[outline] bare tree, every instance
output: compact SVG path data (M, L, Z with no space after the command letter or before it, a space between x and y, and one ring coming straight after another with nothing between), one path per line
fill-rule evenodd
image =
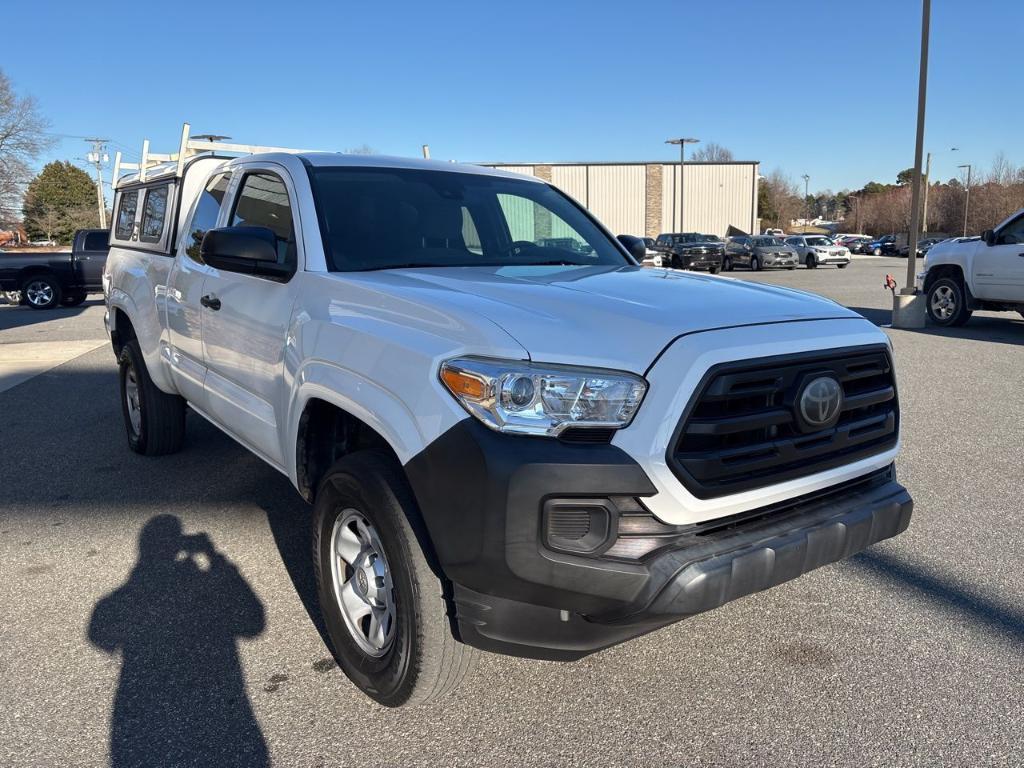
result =
M762 177L759 184L759 209L758 214L761 218L764 226L786 229L792 220L797 217L802 210L803 203L797 184L780 170L776 169L766 176Z
M714 142L708 142L697 149L692 156L692 160L696 162L729 162L734 160L734 156L730 150Z
M0 70L0 221L7 223L16 220L25 186L32 177L31 164L52 142L45 133L49 123L39 114L35 100L29 96L17 96L7 76Z

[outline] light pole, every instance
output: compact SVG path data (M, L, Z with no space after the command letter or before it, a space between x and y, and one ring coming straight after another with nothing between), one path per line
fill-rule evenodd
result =
M679 145L680 149L680 206L679 233L684 231L683 223L684 219L684 178L685 156L685 148L686 144L691 144L698 143L699 139L686 137L686 138L669 139L664 143L675 145Z
M892 326L906 328L924 327L925 322L924 297L916 297L916 258L921 220L921 194L922 168L926 106L929 35L930 27L930 0L923 0L920 50L919 79L914 171L912 181L911 217L909 237L906 282L898 297L894 295Z
M964 216L963 237L967 236L969 204L969 197L971 181L972 165L970 164L958 165L958 169L967 169L965 193L965 209Z
M802 177L805 182L804 215L804 222L803 232L806 233L809 222L809 209L807 200L809 195L808 191L809 179L810 178L808 174L804 174Z

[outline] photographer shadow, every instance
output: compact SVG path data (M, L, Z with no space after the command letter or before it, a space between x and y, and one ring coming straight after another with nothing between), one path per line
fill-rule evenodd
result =
M184 535L179 518L162 514L148 521L139 535L138 559L127 582L98 602L90 619L89 639L97 648L112 654L120 651L122 668L111 719L110 744L111 766L162 765L260 766L269 764L267 746L247 695L236 639L259 636L265 625L263 604L232 563L215 549L206 534Z

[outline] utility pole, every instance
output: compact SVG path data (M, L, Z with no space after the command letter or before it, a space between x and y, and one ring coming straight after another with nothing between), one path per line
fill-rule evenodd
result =
M809 221L809 208L807 200L809 195L809 175L805 173L802 177L805 182L804 217L804 226L802 231L806 234Z
M892 327L911 328L923 327L925 323L924 297L916 296L916 258L921 220L921 189L927 83L928 54L930 31L930 0L923 0L920 49L919 79L914 170L912 182L911 216L908 249L906 283L899 296L893 295Z
M971 164L957 166L960 169L966 168L967 172L965 192L965 209L964 216L963 237L967 237L969 202L969 197L971 181L972 168Z
M684 232L684 190L685 148L686 144L698 143L700 139L692 138L667 139L665 143L674 145L678 144L680 148L680 214L678 232Z
M108 140L99 138L88 138L84 140L91 143L93 147L93 151L88 154L87 159L96 169L97 179L96 183L97 187L97 200L99 212L100 227L106 230L107 224L106 220L105 197L103 186L102 165L109 162L109 156L105 151L106 144Z

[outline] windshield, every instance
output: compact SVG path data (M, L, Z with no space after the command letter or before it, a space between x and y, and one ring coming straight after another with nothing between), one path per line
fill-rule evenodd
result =
M822 236L816 237L808 237L806 240L807 244L813 246L830 246L835 244L831 240L827 238Z
M766 246L781 246L785 244L782 239L775 237L762 237L755 240L755 245L763 247Z
M355 271L409 267L543 265L627 265L629 261L588 216L562 194L547 184L480 174L392 168L346 168L312 168L310 172L329 268L333 271Z

